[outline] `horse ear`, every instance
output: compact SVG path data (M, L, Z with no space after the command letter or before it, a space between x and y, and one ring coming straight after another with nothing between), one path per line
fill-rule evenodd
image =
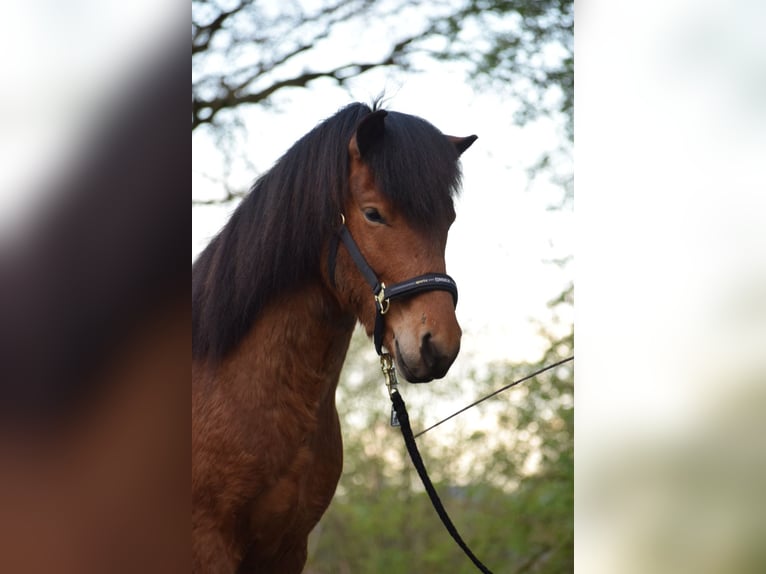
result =
M447 136L448 140L454 145L457 151L459 156L475 142L479 138L475 134L467 137L462 138L453 136Z
M386 110L376 110L363 118L357 127L355 134L350 143L350 149L353 154L360 158L365 156L372 146L383 137L384 131L384 119L388 113Z

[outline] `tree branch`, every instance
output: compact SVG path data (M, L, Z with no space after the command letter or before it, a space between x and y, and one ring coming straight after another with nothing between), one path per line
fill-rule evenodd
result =
M289 87L306 87L311 81L321 78L331 78L342 84L350 78L357 76L373 68L394 65L401 65L400 59L404 54L408 46L421 36L413 36L397 43L386 57L376 62L346 64L329 70L310 72L306 72L294 77L272 83L266 88L257 92L243 93L244 88L256 80L257 75L235 87L222 86L226 92L220 96L208 99L193 98L192 107L192 131L201 125L212 123L216 115L223 109L232 109L245 104L256 104L262 102L279 90ZM303 50L299 49L294 51L293 56Z
M232 16L236 14L251 3L251 0L242 0L239 5L228 11L223 11L210 23L204 25L200 25L193 22L192 49L192 55L207 50L214 35L223 28L225 22Z

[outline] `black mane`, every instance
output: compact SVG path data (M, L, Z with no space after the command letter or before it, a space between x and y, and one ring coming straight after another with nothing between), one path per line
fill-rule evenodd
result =
M221 359L240 342L264 307L276 296L320 277L320 257L322 248L338 224L339 216L348 194L349 157L348 144L360 120L373 110L368 106L356 102L342 109L296 142L267 173L258 179L226 225L201 254L192 267L192 354L194 358ZM365 157L381 189L402 212L412 225L423 228L450 220L454 215L452 197L458 190L460 175L457 150L435 127L420 118L390 111L386 119L383 142Z

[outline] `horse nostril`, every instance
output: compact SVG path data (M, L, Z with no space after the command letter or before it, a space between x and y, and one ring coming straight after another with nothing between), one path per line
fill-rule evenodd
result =
M431 340L433 335L429 332L426 332L421 339L421 355L424 362L430 369L434 364L438 359L438 354Z
M441 348L434 342L431 332L426 332L421 338L421 345L420 350L422 363L431 378L442 378L447 372L455 357L445 352L445 349Z

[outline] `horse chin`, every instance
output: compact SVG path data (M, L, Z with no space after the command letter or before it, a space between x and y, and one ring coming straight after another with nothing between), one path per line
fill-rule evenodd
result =
M399 371L406 380L411 383L426 383L430 382L434 380L434 376L419 376L410 371L406 364L402 362L397 360L397 366Z

